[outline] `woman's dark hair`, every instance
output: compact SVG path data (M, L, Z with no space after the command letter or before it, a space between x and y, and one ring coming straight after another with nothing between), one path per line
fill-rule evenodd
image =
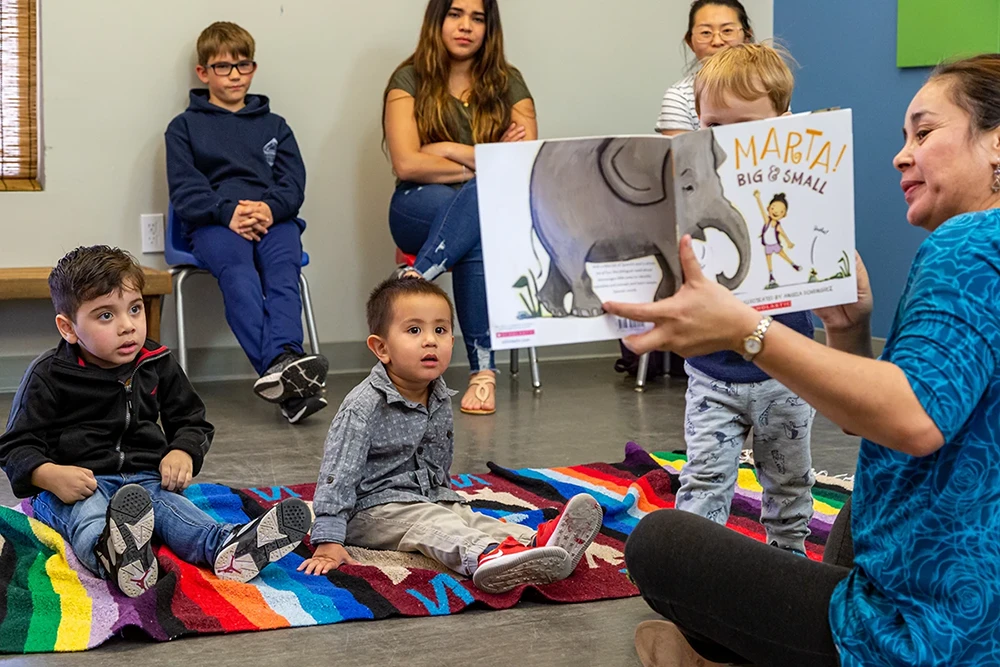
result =
M412 65L416 73L417 87L414 102L414 114L422 144L457 140L458 126L454 102L448 88L451 60L442 37L442 27L454 0L429 0L415 52L398 66L396 71ZM483 0L485 19L484 43L475 55L472 70L472 85L468 99L474 143L498 142L511 122L511 108L506 97L513 68L509 65L504 55L503 32L497 0ZM387 86L383 96L383 120L389 91Z
M785 193L776 193L772 198L768 206L769 206L776 202L781 203L785 206L785 210L788 211L788 204L787 199Z
M1000 127L1000 54L984 54L969 58L939 65L931 74L929 81L947 78L952 85L953 97L954 101L971 116L971 126L980 132L990 131Z
M744 31L745 41L750 42L754 42L754 35L746 9L739 0L694 0L691 5L687 31L684 37L684 41L690 48L692 44L692 37L695 18L699 10L706 6L712 5L726 7L734 10Z

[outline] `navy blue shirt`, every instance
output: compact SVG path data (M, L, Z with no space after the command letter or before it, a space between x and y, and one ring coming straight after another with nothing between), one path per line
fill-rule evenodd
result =
M922 407L944 437L944 446L928 456L916 457L862 439L857 466L851 525L855 551L854 569L837 585L830 603L830 625L843 667L881 666L902 667L939 665L953 667L1000 665L1000 551L997 540L1000 529L1000 210L960 215L944 223L921 244L912 267L881 357L902 370Z
M167 175L171 202L178 217L190 226L221 225L228 226L240 199L263 201L270 207L275 224L296 218L304 199L305 169L294 135L282 117L270 112L268 98L262 95L247 95L244 107L235 113L210 103L208 90L195 89L190 92L190 104L187 110L173 119L166 130Z
M687 362L697 370L717 380L734 383L743 383L762 382L771 378L751 362L746 362L740 354L730 351L723 351L701 356L688 358ZM814 332L814 326L811 311L797 312L774 316L776 321L812 339Z

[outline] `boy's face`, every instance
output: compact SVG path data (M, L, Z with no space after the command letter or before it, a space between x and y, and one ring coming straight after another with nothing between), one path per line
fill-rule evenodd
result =
M454 341L449 303L441 297L431 294L411 294L398 297L393 304L393 316L385 337L373 335L368 338L369 347L389 370L390 375L412 383L430 383L442 375L450 363Z
M718 126L777 117L783 115L777 112L768 96L763 96L752 101L744 100L726 91L719 100L714 100L709 96L703 96L700 100L700 120L702 129Z
M198 64L196 71L200 80L207 85L212 103L225 108L242 107L244 100L256 71L256 67L249 58L242 56L233 56L227 52L210 57L206 68ZM220 74L216 71L224 71L230 69L227 74ZM239 69L243 69L247 73L241 73Z
M102 368L113 368L134 361L146 338L146 322L142 296L137 290L128 287L82 303L73 320L63 314L56 315L56 323L63 338L72 344L78 344L85 361Z

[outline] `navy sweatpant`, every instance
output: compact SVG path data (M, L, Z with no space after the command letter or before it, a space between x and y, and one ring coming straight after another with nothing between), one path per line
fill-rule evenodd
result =
M248 241L225 226L208 226L195 228L190 234L192 252L198 260L205 264L218 281L223 295L227 322L258 374L263 374L270 363L288 347L301 353L303 338L299 281L302 254L301 229L296 221L286 221L272 226L259 242Z

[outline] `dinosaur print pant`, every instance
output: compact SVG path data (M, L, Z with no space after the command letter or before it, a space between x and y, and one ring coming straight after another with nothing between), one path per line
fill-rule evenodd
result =
M688 460L680 474L681 486L676 497L676 508L702 516L723 525L727 523L734 494L741 451L751 430L755 466L763 490L761 504L761 522L765 528L768 542L783 548L804 551L804 542L809 533L808 525L813 513L812 488L815 478L811 465L810 434L815 412L811 406L776 380L771 379L758 383L732 383L716 380L686 364L689 380L686 396L685 432Z

